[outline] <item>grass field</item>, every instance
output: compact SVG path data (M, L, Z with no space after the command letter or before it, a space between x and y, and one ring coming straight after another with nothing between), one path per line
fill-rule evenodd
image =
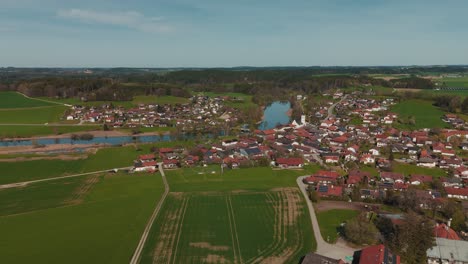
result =
M0 241L0 262L5 263L128 263L130 259L157 200L161 197L163 190L162 181L160 175L139 175L122 175L102 176L90 183L89 179L77 180L73 182L65 181L29 186L24 189L0 190L1 203L0 230L2 237ZM13 204L17 204L19 209L14 208ZM27 199L23 195L31 195Z
M68 133L82 132L89 131L98 130L102 130L102 127L98 125L94 126L52 126L22 126L18 125L6 126L2 126L0 123L0 138L6 138L27 137L49 135L56 135Z
M359 212L355 210L341 209L333 209L328 211L318 212L317 217L319 223L321 234L325 241L329 241L331 243L335 243L338 237L339 230L341 223L345 222L350 220L357 216Z
M100 106L105 104L109 104L111 103L116 106L121 106L125 108L131 108L136 106L139 104L148 104L152 103L159 104L165 104L188 103L188 98L179 97L171 96L135 96L132 101L90 101L84 102L76 98L57 99L53 98L43 97L38 97L41 99L47 100L55 102L73 105L94 106Z
M443 169L437 168L428 168L420 167L415 165L400 163L394 162L393 167L392 167L394 172L396 172L403 173L405 176L409 176L411 174L420 174L429 175L435 177L442 177L447 175L447 174Z
M468 76L464 76L466 77L452 78L442 78L437 80L437 82L445 83L448 86L446 87L463 88L468 88Z
M61 160L38 160L18 162L0 162L0 171L2 171L0 178L0 184L5 184L9 183L33 180L56 177L66 175L123 167L133 165L133 161L139 154L148 153L144 151L138 152L134 147L130 146L131 147L117 147L100 149L96 154L90 155L87 159L77 160L69 160L65 161Z
M391 111L396 113L399 115L399 119L406 120L412 116L415 118L415 125L404 124L400 124L396 123L395 126L404 129L437 128L443 128L447 126L447 124L441 120L441 118L445 112L436 107L431 104L433 103L429 101L419 100L405 100L392 107Z
M166 175L172 191L179 192L193 192L216 191L245 190L266 190L279 187L297 187L296 180L298 176L310 174L319 170L318 165L306 166L306 170L273 170L269 167L259 167L231 170L225 170L222 175L219 166L211 166L207 168L196 167L194 168L167 171Z
M63 115L67 107L66 106L55 106L47 106L30 108L12 109L0 109L0 123L7 124L42 124L47 123L58 122Z
M256 192L170 193L169 197L156 221L155 227L150 234L151 239L145 248L142 263L295 263L314 246L310 222L300 192L296 189L279 189L274 191Z
M228 106L239 109L246 109L257 106L256 104L252 102L252 96L250 95L245 94L241 93L220 93L208 92L204 92L203 95L211 97L222 96L228 96L234 98L240 99L243 100L238 102L234 101L227 101L224 103ZM199 93L193 93L196 94L201 94Z
M37 107L50 106L54 106L55 104L50 103L38 100L31 99L27 98L20 94L15 92L0 92L0 109L26 108Z

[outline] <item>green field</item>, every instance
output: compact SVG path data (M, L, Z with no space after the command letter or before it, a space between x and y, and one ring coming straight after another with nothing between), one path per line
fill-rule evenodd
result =
M462 88L468 88L468 78L466 75L465 77L451 78L445 78L437 79L437 82L441 83L445 83L447 87Z
M184 169L167 171L166 174L172 191L179 192L193 192L216 191L245 190L266 190L278 187L297 187L296 181L297 177L310 174L319 170L318 165L306 166L306 170L273 170L269 167L259 167L230 170L226 170L222 174L219 166L212 166L205 168L199 167Z
M435 177L442 177L447 175L447 174L443 169L437 168L427 168L409 164L400 163L394 162L392 167L394 172L397 172L402 173L406 176L408 176L412 174L418 174L429 175Z
M16 92L0 92L0 109L26 108L36 107L51 106L56 105L54 104L38 100L30 99Z
M45 106L41 107L30 108L12 109L0 109L0 123L7 124L42 124L46 123L59 122L63 115L67 107L63 106Z
M232 98L236 98L241 100L239 101L231 101L229 100L225 102L226 105L234 108L241 109L246 109L257 106L256 104L252 102L252 96L250 95L245 94L241 93L220 93L208 92L205 92L201 93L193 93L196 94L202 94L206 96L212 97L223 96L228 96Z
M100 106L111 103L116 106L121 106L125 108L131 108L136 106L139 104L148 104L152 103L157 104L171 104L184 103L188 103L188 98L179 97L171 96L135 96L132 101L88 101L84 102L76 98L72 98L60 99L44 97L38 97L41 99L47 100L59 103L74 105L93 106Z
M86 178L62 181L55 181L38 185L32 185L22 189L0 190L1 203L0 230L2 237L0 241L0 262L5 263L128 263L157 201L161 196L164 189L160 175L118 175L96 177L92 183Z
M132 146L130 147L116 147L100 149L96 154L90 155L87 159L77 160L38 160L18 162L0 162L0 171L2 171L0 178L0 184L5 184L9 183L49 178L73 174L103 170L128 166L132 166L134 161L139 154L148 153L143 151L139 152Z
M399 115L399 119L406 120L413 115L416 121L414 125L405 124L401 124L395 123L395 126L401 129L409 129L432 128L443 128L448 125L441 119L445 112L436 107L431 104L433 103L429 101L413 99L414 100L406 100L399 103L392 107L391 111L396 113Z
M321 233L325 241L329 241L331 243L335 243L338 237L339 230L341 223L351 220L359 214L359 212L355 210L341 209L334 209L316 213L319 224Z
M89 131L98 130L102 130L102 127L98 125L92 126L76 126L72 125L68 126L34 126L12 125L13 126L8 125L8 126L0 124L0 138L5 138L28 137L36 136L53 135L58 135L68 133L82 132Z
M171 193L158 217L150 235L150 239L145 248L142 263L296 263L303 255L312 250L314 246L310 222L302 196L297 189L284 189L273 191L260 192L196 193Z

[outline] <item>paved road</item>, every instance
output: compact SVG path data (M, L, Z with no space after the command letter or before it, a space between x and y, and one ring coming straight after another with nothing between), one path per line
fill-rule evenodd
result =
M297 184L301 190L307 203L313 228L314 235L317 242L317 248L316 253L332 258L337 259L342 259L344 260L346 256L353 256L355 249L349 247L340 241L335 244L326 243L321 234L317 218L312 203L308 197L306 190L306 185L301 180L306 176L302 176L297 178Z
M341 100L332 105L328 108L328 114L326 118L324 119L326 120L330 118L336 116L333 113L334 109L336 106L337 105L345 100L348 96L349 95L345 95Z
M117 169L118 170L127 170L133 168L131 167L124 167L120 168L114 168L105 170L97 171L90 172L77 174L50 178L36 180L21 182L0 185L0 189L5 189L12 188L21 187L25 186L29 184L42 182L56 180L69 178L78 177L89 175L97 174L101 173L105 173L111 170Z
M130 262L130 264L138 264L140 260L141 254L148 236L152 226L169 192L169 186L166 179L162 166L162 163L157 164L163 180L165 190L163 195L157 204L155 209L146 226L137 247Z

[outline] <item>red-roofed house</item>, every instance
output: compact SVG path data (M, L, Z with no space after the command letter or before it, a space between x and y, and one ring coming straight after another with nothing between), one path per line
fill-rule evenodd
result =
M380 176L382 180L383 181L393 183L399 182L400 183L404 183L404 178L403 174L399 173L389 172L382 172L381 171Z
M146 162L153 161L157 158L156 157L154 154L148 154L144 155L140 155L139 157L139 160L142 162Z
M164 159L163 162L163 168L166 169L171 169L178 168L179 166L179 161L175 159Z
M318 185L316 189L317 192L319 196L324 197L341 197L343 194L343 188L342 186L326 185Z
M432 176L425 175L413 174L410 179L410 183L413 185L419 185L425 183L429 183L433 181Z
M281 168L302 168L304 165L302 158L277 158L276 163L277 166Z
M368 247L363 249L361 252L359 260L359 264L400 264L400 256L394 254L390 252L388 248L381 244L382 245L377 245Z
M157 167L158 166L156 161L150 161L146 162L139 162L135 163L134 170L136 172L154 171L156 171Z
M443 224L437 224L434 228L434 236L440 238L448 239L453 240L461 240L457 233L452 229L448 226L446 224L442 223Z
M448 198L454 198L467 200L468 198L468 188L461 188L445 187L445 190L447 194Z
M304 183L311 184L325 184L323 185L330 184L335 184L339 175L337 172L333 171L327 171L321 170L316 173L304 179Z

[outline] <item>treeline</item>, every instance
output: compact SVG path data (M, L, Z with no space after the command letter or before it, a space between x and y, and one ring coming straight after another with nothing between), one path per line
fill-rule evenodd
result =
M0 91L18 91L32 97L41 97L68 98L75 97L90 101L127 101L132 100L135 95L155 95L159 96L168 95L180 97L189 97L190 93L184 89L170 84L125 84L110 78L89 78L85 79L69 77L53 77L49 78L40 78L13 82L9 84L0 84Z

